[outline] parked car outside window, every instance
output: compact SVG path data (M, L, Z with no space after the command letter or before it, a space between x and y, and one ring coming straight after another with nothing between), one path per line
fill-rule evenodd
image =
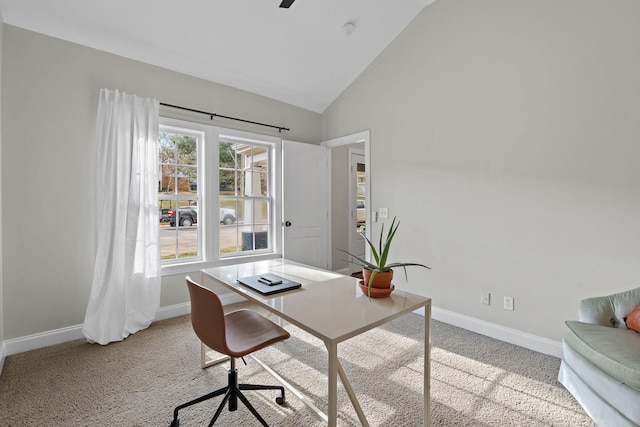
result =
M170 222L169 209L160 209L159 212L159 221L162 223Z
M179 208L177 214L175 209L168 209L168 214L170 226L175 227L177 222L179 226L188 227L192 226L193 224L197 224L198 218L198 210L197 206L188 206ZM225 225L231 225L237 220L235 210L228 208L220 208L219 215L219 222ZM179 219L175 220L177 216Z

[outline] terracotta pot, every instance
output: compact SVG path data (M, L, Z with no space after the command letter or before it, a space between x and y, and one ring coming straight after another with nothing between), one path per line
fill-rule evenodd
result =
M371 286L372 288L385 289L390 288L393 276L393 269L385 272L378 272L374 277L373 282ZM363 281L365 286L368 286L370 278L372 272L367 269L363 269Z
M372 288L374 287L369 288L364 284L363 280L359 280L359 286L363 294L368 296L371 298L384 298L389 296L393 292L395 288L393 284L391 284L391 287L382 289L380 288Z

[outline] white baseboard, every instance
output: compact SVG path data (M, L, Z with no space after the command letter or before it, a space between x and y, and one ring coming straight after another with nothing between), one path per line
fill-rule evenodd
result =
M562 358L562 347L561 343L513 329L435 307L432 307L432 318L436 320L456 326L503 341L517 345L542 353ZM17 338L6 340L0 344L0 374L4 363L6 356L84 338L82 331L82 324ZM158 321L188 314L190 313L190 303L183 303L158 309L155 320ZM243 297L234 293L221 295L221 302L225 305L246 301ZM424 310L417 310L418 314L424 315Z
M435 307L432 307L432 318L439 321L509 343L523 347L541 353L557 357L562 359L562 343L558 342L524 332L481 320L457 313ZM424 316L424 309L415 312Z
M3 341L6 346L6 354L7 356L41 348L66 342L84 338L82 331L83 325L77 325L68 327L12 339Z
M85 338L82 332L83 324L54 330L3 341L0 346L0 373L4 364L5 357L16 354L66 342ZM188 314L190 313L190 302L164 307L162 307L157 310L155 321L163 320ZM231 293L220 296L222 304L226 305L244 301L243 297L234 293Z
M188 301L187 303L183 303L165 307L162 307L157 310L155 320L156 321L164 320L189 314L191 309L191 305Z
M562 356L562 343L558 342L510 328L495 324L457 313L435 307L432 307L432 318L439 321L449 324L506 342L545 354L561 358ZM161 308L158 312L156 320L162 320L190 313L190 303ZM241 302L246 300L240 295L233 293L229 293L221 296L221 302L225 305ZM424 309L415 311L424 317Z
M190 302L183 303L159 308L156 313L156 317L154 321L159 321L190 314L191 310L191 306ZM246 301L246 299L235 293L228 293L219 296L223 306Z

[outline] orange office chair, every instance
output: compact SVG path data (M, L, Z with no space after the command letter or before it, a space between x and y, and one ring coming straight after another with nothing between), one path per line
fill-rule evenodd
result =
M285 402L284 388L280 386L238 384L237 370L235 366L235 358L244 356L275 343L290 338L290 333L266 318L251 310L238 310L225 315L220 299L214 292L194 282L188 275L186 281L189 291L191 303L191 321L194 330L199 339L208 347L218 352L229 356L231 364L228 374L228 385L220 389L178 406L174 410L174 417L170 427L179 427L178 411L184 408L224 394L224 398L209 425L211 427L220 415L227 401L229 402L229 411L237 411L237 401L238 397L264 427L268 425L246 398L240 390L280 390L280 394L275 401L282 406Z

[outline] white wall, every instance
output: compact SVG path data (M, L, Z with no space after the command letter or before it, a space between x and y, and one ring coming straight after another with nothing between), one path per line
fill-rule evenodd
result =
M288 139L316 143L320 142L321 118L319 114L251 94L14 27L6 24L3 31L5 60L2 78L3 134L2 173L4 218L11 221L3 224L4 328L4 341L74 326L83 322L91 284L93 268L95 125L99 90L103 87L154 98L162 102L289 127L291 131L284 134ZM161 307L169 307L189 301L183 275L163 277ZM279 136L277 130L221 120L212 122L222 126ZM208 117L192 117L209 123ZM175 112L170 112L175 117L186 117Z
M427 263L433 270L412 269L405 285L402 273L395 277L400 287L432 296L435 307L558 342L563 334L563 320L577 318L577 304L581 298L620 291L640 285L640 168L637 163L640 156L640 2L629 0L606 2L598 0L440 0L427 7L374 62L323 114L323 140L370 128L372 208L386 207L402 221L391 259ZM515 297L515 312L502 309L504 295ZM480 305L480 291L492 292L491 306Z

